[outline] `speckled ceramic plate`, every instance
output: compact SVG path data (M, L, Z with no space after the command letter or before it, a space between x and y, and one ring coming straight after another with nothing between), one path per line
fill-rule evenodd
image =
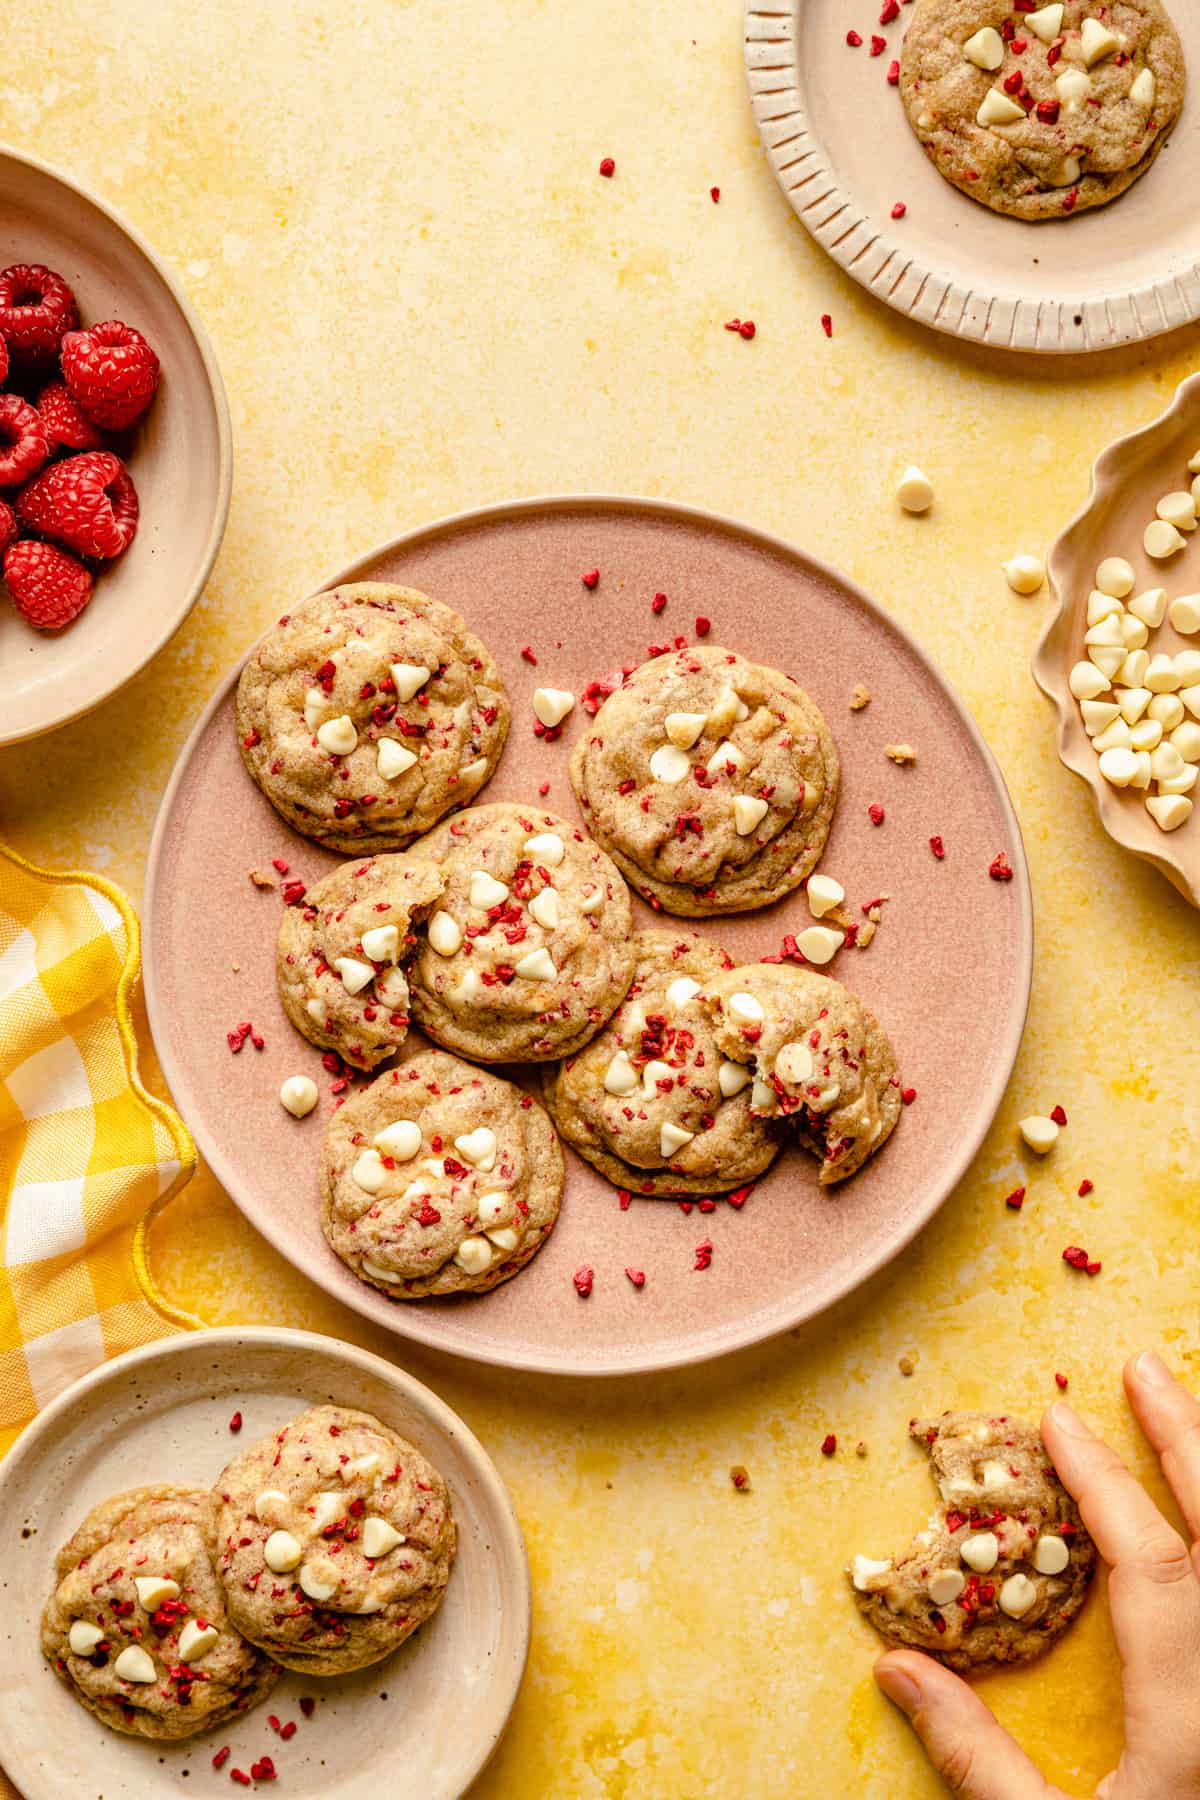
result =
M28 1800L158 1800L229 1783L228 1771L270 1754L279 1773L279 1791L297 1800L375 1800L381 1793L459 1800L493 1751L516 1700L529 1644L530 1596L523 1538L504 1485L484 1450L462 1421L423 1385L379 1357L319 1336L282 1329L223 1329L173 1337L119 1357L78 1381L39 1416L0 1465L1 1641L5 1675L0 1687L0 1761ZM286 1671L267 1702L238 1721L174 1746L144 1742L107 1731L74 1701L41 1657L37 1622L53 1583L53 1558L92 1505L131 1486L157 1478L209 1486L237 1448L278 1427L305 1407L330 1401L372 1412L424 1450L448 1482L460 1538L456 1563L439 1612L386 1662L342 1680L310 1679ZM268 1727L267 1714L298 1721L296 1734L285 1742ZM225 1774L214 1777L210 1757L224 1744L232 1747ZM243 1414L243 1433L233 1438L227 1424L235 1409ZM298 1708L303 1694L318 1699L310 1720Z
M881 26L876 0L748 0L744 13L745 60L754 114L771 166L790 205L819 244L866 289L899 311L941 331L1006 349L1047 352L1089 351L1147 338L1200 317L1200 213L1177 202L1200 181L1200 105L1190 96L1165 148L1145 175L1114 202L1063 221L1031 223L1000 215L971 200L937 173L907 122L897 88L887 84L886 71L899 50L910 13L906 4L894 22ZM1171 8L1187 44L1194 0ZM883 53L870 55L871 36L887 39ZM856 50L845 43L851 27L864 39ZM907 209L898 221L891 214L898 201Z
M1085 732L1079 705L1067 685L1071 667L1085 656L1087 602L1098 563L1108 556L1121 556L1133 564L1137 577L1135 592L1161 585L1171 597L1200 590L1200 546L1194 533L1185 548L1164 564L1145 556L1142 533L1163 494L1190 486L1189 459L1200 447L1200 374L1181 383L1168 410L1150 424L1108 446L1093 465L1090 498L1053 545L1046 568L1056 607L1035 652L1032 668L1037 683L1055 705L1060 760L1089 785L1103 826L1118 843L1157 866L1187 899L1200 906L1200 809L1179 829L1165 834L1147 813L1142 793L1114 788L1099 774L1098 756ZM1166 623L1151 635L1147 650L1169 654L1200 646L1200 637L1183 638Z
M429 1345L504 1365L581 1374L644 1370L693 1361L764 1338L817 1312L884 1265L931 1217L964 1172L998 1106L1017 1050L1029 991L1032 928L1029 889L1018 829L998 769L964 710L911 639L845 578L782 542L704 513L653 501L557 498L489 508L419 530L359 560L335 578L403 580L456 606L495 653L515 704L510 741L484 799L532 799L547 781L546 807L577 817L566 771L570 747L588 719L578 706L560 742L545 746L532 733L531 690L541 682L573 689L710 618L709 639L794 673L823 707L842 751L843 790L822 867L842 880L853 908L886 893L883 925L868 951L844 951L830 970L860 992L888 1027L916 1098L887 1147L845 1186L819 1191L811 1158L789 1149L743 1207L685 1215L673 1201L638 1200L621 1212L615 1189L571 1155L562 1216L546 1246L521 1274L484 1298L394 1304L353 1277L325 1246L318 1220L316 1161L331 1102L318 1055L288 1024L275 993L273 962L281 898L253 887L247 871L279 857L310 884L338 860L290 832L245 775L235 736L233 671L196 727L165 794L151 849L144 963L151 1023L167 1080L214 1171L257 1227L299 1268L365 1315ZM783 935L810 921L800 893L767 910L699 927L743 960L778 951ZM299 1125L278 1104L281 1079L311 1070L325 1093L322 1107ZM230 1055L225 1032L248 1018L265 1034L266 1049ZM915 768L895 767L882 748L905 739L919 752ZM583 1265L596 1271L591 1298L577 1299L571 1275ZM1011 883L989 880L988 865L1003 850L1015 873ZM847 707L857 682L874 695L862 713ZM711 1238L712 1267L695 1271L695 1247ZM601 570L594 593L581 587L580 571ZM645 1288L634 1290L625 1267L645 1270ZM930 835L944 837L945 861L931 855ZM669 595L660 617L649 610L656 590ZM877 829L867 813L878 802L887 816ZM655 917L635 901L639 926Z
M38 633L16 612L0 584L0 661L5 673L4 705L0 708L0 745L36 736L85 714L119 689L153 658L179 627L204 587L225 528L232 472L231 430L222 382L208 338L182 292L146 243L103 204L62 174L12 149L0 148L0 268L16 262L43 262L61 273L74 290L85 324L117 316L143 331L158 352L164 372L154 404L134 434L129 466L141 503L138 535L127 553L98 576L92 602L81 616L60 634Z

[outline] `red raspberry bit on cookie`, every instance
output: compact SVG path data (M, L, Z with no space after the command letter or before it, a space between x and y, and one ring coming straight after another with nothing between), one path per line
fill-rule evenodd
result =
M644 1271L626 1267L625 1272L628 1279L635 1289L642 1289L646 1281L646 1276Z
M693 1267L693 1272L706 1270L711 1266L713 1254L713 1245L710 1239L704 1239L695 1249L695 1259Z
M846 32L845 42L849 47L856 48L862 45L863 40L860 34L856 31L852 29Z
M241 1431L243 1424L243 1417L241 1411L237 1410L232 1415L228 1423L228 1430L235 1435Z
M1060 1127L1065 1127L1068 1123L1068 1117L1063 1107L1058 1103L1051 1111L1049 1117Z
M935 834L929 838L929 846L935 860L944 860L946 852L943 839L940 834Z
M606 156L601 161L599 165L599 173L602 177L611 178L615 172L615 160L610 156Z
M594 568L585 572L581 576L582 583L588 590L594 590L599 583L600 575L598 568Z
M1024 78L1020 69L1014 69L1005 77L1002 85L1005 92L1012 96L1019 93L1024 84Z
M822 1455L827 1457L831 1457L836 1453L837 1447L837 1438L835 1434L829 1433L824 1438L820 1446Z
M827 313L820 315L820 324L825 336L830 339L833 334L833 325L831 315Z
M225 1746L216 1751L211 1760L212 1767L216 1769L221 1769L228 1760L231 1754L231 1747Z
M917 1090L913 1087L909 1086L902 1089L901 1094L902 1105L909 1106L914 1102L917 1097Z
M1022 1208L1026 1195L1026 1188L1022 1186L1011 1191L1005 1198L1004 1205L1011 1210L1018 1211Z
M694 628L695 632L698 637L703 637L707 636L711 629L711 620L705 616L697 615L694 621Z
M883 824L886 816L884 807L877 803L873 803L868 806L868 815L873 826L878 827Z
M594 1270L588 1266L583 1266L576 1271L573 1277L573 1284L578 1295L582 1298L587 1298L592 1294L594 1279Z
M1084 1177L1081 1181L1077 1190L1078 1197L1085 1197L1094 1191L1094 1182L1089 1178Z
M1008 862L1006 854L1002 851L996 855L989 865L988 872L991 879L998 882L1010 882L1013 878L1014 872Z
M304 899L307 891L304 883L298 879L292 879L285 883L281 891L283 900L286 905L293 906L300 904Z
M1054 1375L1054 1380L1057 1387L1061 1390L1067 1390L1069 1383L1069 1377L1063 1373L1056 1371Z
M521 648L520 653L522 659L534 666L537 666L538 658L530 646L526 645Z
M1028 49L1028 41L1023 37L1018 37L1014 36L1012 40L1012 50L1015 55L1021 55Z
M1060 112L1060 103L1056 100L1044 100L1038 103L1035 110L1038 120L1047 124L1053 124L1057 122Z
M878 57L887 47L887 43L886 39L879 35L873 34L871 38L869 53L871 57Z
M898 220L904 217L907 211L906 204L901 201L897 201L891 208L891 216L893 220Z
M1073 211L1078 199L1078 189L1073 187L1064 198L1061 204L1061 210L1068 213Z
M893 60L888 67L886 78L889 85L896 86L899 84L900 76L900 64L898 60Z

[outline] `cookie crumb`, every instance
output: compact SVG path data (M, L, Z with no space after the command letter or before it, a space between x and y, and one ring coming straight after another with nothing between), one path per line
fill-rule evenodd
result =
M743 1465L733 1465L729 1472L732 1485L739 1492L748 1492L751 1488L751 1481L749 1473Z
M252 868L248 872L249 879L256 888L267 890L275 890L276 884L275 878L265 872L256 868Z
M919 1357L919 1353L914 1351L901 1356L898 1361L898 1367L901 1374L906 1377L911 1377L914 1373Z
M917 754L914 748L907 743L885 744L884 753L887 758L897 765L904 766L915 763L917 759Z
M864 684L858 682L853 689L849 701L849 709L854 712L862 711L870 704L871 696L869 691Z
M859 1439L855 1446L855 1456L861 1459L866 1457L868 1453L868 1446L865 1440Z

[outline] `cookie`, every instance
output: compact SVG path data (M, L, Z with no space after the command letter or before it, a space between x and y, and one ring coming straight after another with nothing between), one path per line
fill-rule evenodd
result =
M841 982L792 964L759 964L725 970L707 984L701 1003L710 1016L721 1054L752 1069L751 1112L755 1117L790 1120L798 1129L801 1141L820 1159L819 1184L830 1185L848 1178L885 1143L901 1112L900 1083L893 1047L874 1015Z
M546 1240L557 1218L564 1182L563 1156L545 1109L514 1085L438 1050L418 1053L349 1099L329 1123L322 1154L322 1227L332 1250L363 1280L397 1300L488 1291L519 1272Z
M73 1696L106 1726L122 1733L155 1740L178 1740L230 1721L267 1696L280 1673L275 1663L242 1638L231 1623L216 1569L216 1516L209 1492L163 1484L131 1489L94 1506L55 1560L56 1586L43 1612L40 1637L44 1653Z
M751 1073L742 1063L723 1060L711 1023L699 1000L703 989L733 963L724 951L685 931L650 930L633 937L636 962L629 992L604 1029L582 1050L545 1074L546 1103L563 1139L616 1186L645 1195L702 1194L737 1187L758 1177L774 1158L780 1142L777 1126L751 1114Z
M243 762L269 801L296 831L343 853L398 850L428 830L450 810L469 804L495 770L507 733L511 711L498 669L487 649L452 609L414 589L365 581L308 598L282 617L251 654L239 678L237 727Z
M598 1031L621 1001L633 973L634 955L629 894L612 861L579 827L537 808L504 803L478 807L438 827L411 853L434 862L445 884L438 908L423 928L408 972L413 1017L434 1041L479 1063L551 1061L573 1053Z
M716 646L674 651L645 663L605 701L571 756L570 777L589 828L633 886L656 907L684 916L706 916L765 907L798 885L817 863L828 835L838 791L839 759L829 728L818 708L792 678Z
M402 962L413 946L412 923L426 916L440 898L443 882L434 864L403 852L355 860L334 870L309 891L303 905L284 907L277 944L277 981L285 1013L298 1031L317 1047L330 1048L355 1067L370 1071L398 1048L407 1034L409 993Z
M456 1529L444 1480L419 1450L371 1414L335 1405L315 1406L232 1459L216 1482L219 1566L229 1612L244 1636L286 1667L313 1675L339 1675L379 1662L404 1642L440 1605L455 1556Z
M973 199L996 211L1026 220L1065 219L1115 199L1151 165L1182 106L1186 71L1178 33L1159 0L1118 0L1105 6L1074 0L1014 12L1003 0L917 0L908 24L900 60L900 93L910 124L939 173Z
M964 1674L989 1664L1026 1662L1043 1652L1079 1612L1096 1569L1096 1552L1074 1502L1057 1477L1036 1429L1004 1415L947 1412L935 1421L912 1420L909 1432L929 1453L943 1504L905 1553L897 1560L856 1556L848 1572L861 1612L892 1646L918 1648Z

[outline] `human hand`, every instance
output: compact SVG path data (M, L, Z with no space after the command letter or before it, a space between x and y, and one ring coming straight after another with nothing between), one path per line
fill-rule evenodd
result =
M1124 1677L1125 1745L1119 1764L1098 1786L1096 1800L1200 1800L1200 1544L1188 1544L1167 1521L1115 1452L1091 1433L1072 1408L1058 1402L1041 1421L1045 1446L1110 1571L1109 1605ZM874 1666L879 1687L907 1714L934 1765L953 1792L972 1800L1068 1800L1062 1790L1048 1783L965 1681L929 1657L908 1650L885 1653ZM1200 1539L1200 1403L1176 1382L1157 1354L1145 1352L1125 1366L1124 1383L1133 1411L1159 1458L1192 1540Z

